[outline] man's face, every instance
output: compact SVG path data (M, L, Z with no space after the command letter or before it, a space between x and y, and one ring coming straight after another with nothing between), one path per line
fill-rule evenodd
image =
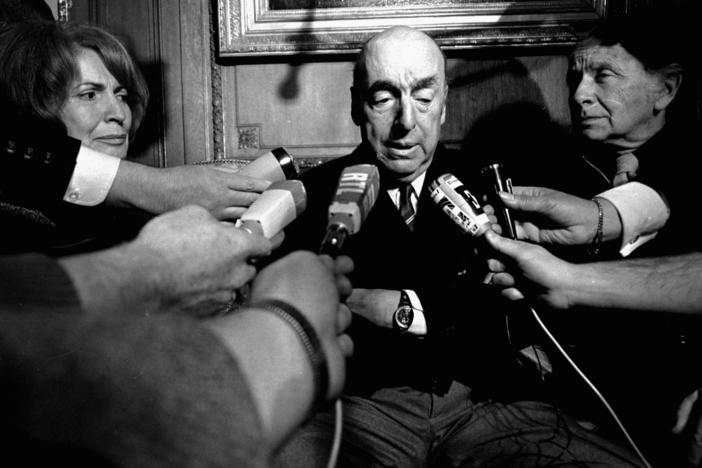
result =
M657 101L664 87L663 79L657 74L647 71L641 62L619 45L605 46L586 41L578 47L572 56L568 76L568 82L570 90L573 123L583 136L590 140L599 141L624 147L631 147L648 139L659 130Z
M383 33L369 45L365 59L367 78L364 88L354 92L355 105L361 111L356 123L360 125L363 138L372 146L380 163L397 176L398 180L406 182L412 180L428 168L439 140L441 126L445 119L445 106L447 90L443 56L433 41L421 32L405 28L397 28L389 32Z

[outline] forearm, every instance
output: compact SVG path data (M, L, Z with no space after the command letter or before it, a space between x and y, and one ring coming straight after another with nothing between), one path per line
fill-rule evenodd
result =
M73 282L83 309L91 313L112 313L130 311L145 313L157 310L159 306L159 297L154 286L154 276L150 274L155 263L143 249L137 249L131 244L125 244L108 250L69 257L60 258L59 262Z
M686 255L612 262L603 262L578 265L578 276L572 276L574 284L569 294L574 304L598 307L684 313L702 313L702 253L694 253Z
M164 174L163 170L130 161L122 160L111 188L105 200L106 204L116 206L137 208L152 213L157 214L166 211L166 207L163 202L161 192L158 188L162 186Z
M206 321L213 333L219 337L237 361L248 383L261 419L264 433L273 448L278 446L306 417L309 413L315 391L311 365L299 338L290 326L278 316L262 310L250 309Z

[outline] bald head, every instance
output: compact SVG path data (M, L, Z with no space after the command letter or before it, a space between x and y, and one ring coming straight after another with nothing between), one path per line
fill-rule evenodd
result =
M368 58L373 59L378 56L397 61L403 60L411 62L425 56L433 60L440 59L440 70L445 81L446 59L442 51L433 39L422 31L405 26L395 26L382 31L371 38L365 43L356 61L353 76L353 86L357 88L366 84L367 76Z
M352 116L355 123L360 126L362 139L372 148L378 160L387 170L383 177L390 176L401 182L410 182L425 171L430 165L439 140L441 126L445 119L445 107L447 92L446 68L444 55L432 38L425 33L405 26L389 28L371 38L364 46L354 69L354 85L352 89Z

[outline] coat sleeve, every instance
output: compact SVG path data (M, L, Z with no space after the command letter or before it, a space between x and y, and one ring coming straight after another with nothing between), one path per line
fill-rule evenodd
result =
M69 279L54 262L45 256L2 258L0 265L3 280L14 278L13 293L9 297L0 285L0 410L4 415L0 433L11 452L25 460L27 465L42 465L62 461L81 466L264 466L268 455L259 419L247 383L236 362L218 339L191 317L176 315L142 316L135 310L108 317L81 310ZM46 274L17 274L17 270L36 273L43 270ZM49 293L59 295L52 304L48 299ZM34 281L21 288L22 281Z
M55 125L33 119L23 119L10 115L3 115L0 120L0 201L26 207L39 209L47 204L59 202L63 197L72 175L80 146L80 141L67 136L64 130Z

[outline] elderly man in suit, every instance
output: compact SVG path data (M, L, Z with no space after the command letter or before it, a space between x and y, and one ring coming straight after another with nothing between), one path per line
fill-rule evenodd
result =
M505 316L512 307L481 281L486 263L473 253L478 242L467 237L432 201L427 187L442 174L452 173L469 187L475 187L479 171L465 155L448 149L439 142L441 127L445 119L448 88L445 57L437 44L427 34L408 27L395 27L379 33L366 43L356 63L352 93L352 119L361 128L362 142L351 155L328 162L302 175L308 195L308 207L304 214L288 227L283 250L302 248L317 250L326 230L327 211L343 168L360 163L377 164L381 178L381 191L361 230L344 243L345 253L354 259L353 291L347 302L355 316L350 332L356 344L343 397L344 408L343 435L339 456L339 466L490 466L594 463L600 466L636 466L635 460L628 452L588 432L553 406L515 389L522 380L504 328ZM328 460L334 414L324 411L307 424L285 448L277 460L282 466L318 466Z

